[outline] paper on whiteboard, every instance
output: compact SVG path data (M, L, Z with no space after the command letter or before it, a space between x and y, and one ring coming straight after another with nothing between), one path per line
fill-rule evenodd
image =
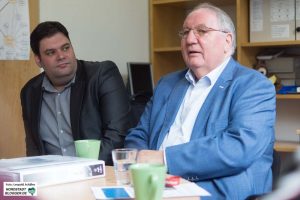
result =
M271 37L274 38L288 38L290 33L289 30L290 27L289 24L285 24L281 25L272 25L271 30Z
M250 8L252 11L250 22L250 28L251 32L259 32L263 30L263 1L259 0L253 0L251 1L250 2Z
M293 0L271 0L270 3L271 22L275 22L290 21L295 19L295 1Z
M29 42L30 32L30 28L29 11L28 0L0 0L0 60L29 60L30 52L30 46Z

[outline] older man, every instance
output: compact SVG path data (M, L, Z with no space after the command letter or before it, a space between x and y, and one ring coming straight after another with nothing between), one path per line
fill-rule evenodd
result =
M248 196L267 192L271 190L272 184L272 174L271 169L274 140L275 108L275 101L276 97L274 86L262 75L254 70L242 66L231 57L235 49L235 28L229 16L222 10L210 4L200 4L188 14L183 24L183 28L180 32L182 53L187 69L169 74L162 78L158 84L152 99L148 104L137 127L131 130L125 140L125 146L137 148L141 150L138 158L139 162L148 162L165 163L170 174L179 175L198 184L209 191L212 195L209 199L244 199Z

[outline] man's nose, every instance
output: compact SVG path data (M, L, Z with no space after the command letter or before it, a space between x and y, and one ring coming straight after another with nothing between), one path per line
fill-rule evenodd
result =
M186 38L187 43L193 43L197 42L198 35L197 34L196 32L195 34L195 30L191 29L188 34Z
M58 59L62 59L65 58L65 52L64 52L60 50L59 51L58 49L57 54Z

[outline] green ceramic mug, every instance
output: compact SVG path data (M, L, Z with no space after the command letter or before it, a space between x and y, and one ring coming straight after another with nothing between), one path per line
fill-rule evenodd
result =
M162 198L165 182L166 173L167 169L166 169L165 165L157 164L151 164L140 163L136 164L132 164L130 167L134 190L136 200L161 200Z
M95 159L97 159L99 158L99 154L101 142L100 140L88 139L84 140L76 140L75 143L76 156L79 157Z

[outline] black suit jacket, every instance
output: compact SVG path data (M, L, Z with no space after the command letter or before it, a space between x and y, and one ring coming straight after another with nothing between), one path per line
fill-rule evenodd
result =
M90 62L78 60L78 65L75 82L71 87L70 114L72 132L74 140L83 139L101 139L101 146L99 159L104 160L107 165L112 165L111 150L115 148L119 148L123 147L124 141L127 131L132 125L132 121L130 117L130 107L126 90L117 66L112 61L96 62ZM45 73L43 72L27 82L21 91L21 100L24 124L26 135L26 147L28 156L41 155L46 154L43 142L40 137L39 130L40 119L43 90L42 83Z

